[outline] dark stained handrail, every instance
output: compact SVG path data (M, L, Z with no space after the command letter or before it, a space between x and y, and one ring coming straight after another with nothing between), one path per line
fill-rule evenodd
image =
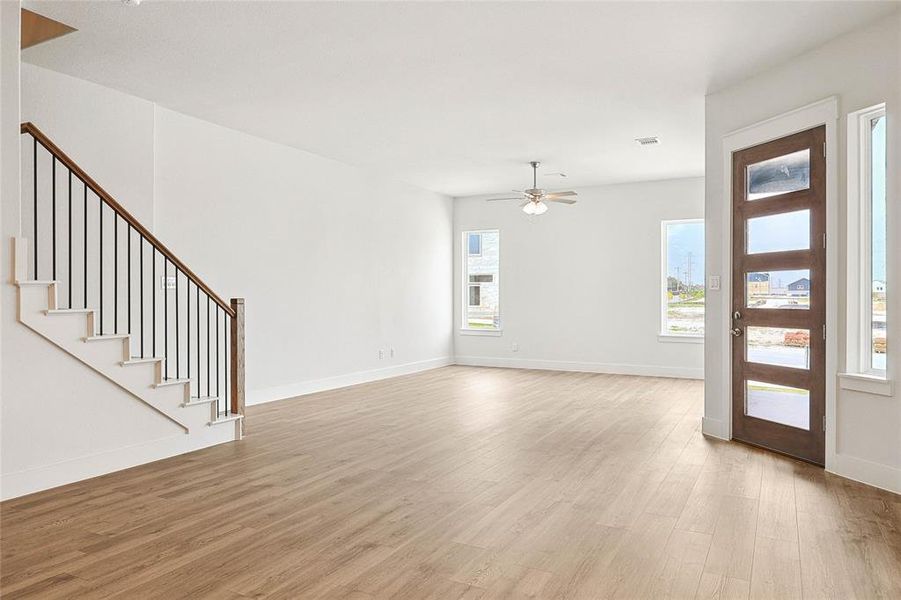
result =
M221 298L189 268L184 263L82 169L64 152L46 136L43 132L30 122L21 123L20 134L28 133L66 167L134 229L162 254L224 310L232 319L236 316L233 308Z

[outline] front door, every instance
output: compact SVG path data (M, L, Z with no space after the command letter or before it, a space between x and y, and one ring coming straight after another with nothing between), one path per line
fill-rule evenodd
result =
M826 265L826 195L825 126L819 127L733 153L733 182L732 375L733 387L732 438L824 465Z

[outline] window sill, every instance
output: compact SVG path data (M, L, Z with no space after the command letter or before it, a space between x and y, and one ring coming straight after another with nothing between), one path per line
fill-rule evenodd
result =
M894 395L893 388L893 382L883 377L872 375L848 373L839 373L839 385L843 389L890 397Z
M702 344L704 343L704 336L694 335L687 335L664 333L658 333L658 342L671 343L679 343Z
M502 336L503 330L501 329L473 329L462 328L458 331L462 335L481 336L498 337Z

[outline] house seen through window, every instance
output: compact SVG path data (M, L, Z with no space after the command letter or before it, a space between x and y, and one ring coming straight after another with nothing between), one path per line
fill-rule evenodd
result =
M497 230L463 232L465 248L463 281L465 293L465 301L462 328L472 330L500 330L499 277L499 253L500 249L499 234Z

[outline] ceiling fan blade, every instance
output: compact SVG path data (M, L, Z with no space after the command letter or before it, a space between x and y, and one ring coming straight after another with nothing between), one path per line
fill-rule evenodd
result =
M575 196L578 194L574 191L562 191L558 192L549 192L546 197L556 197Z
M562 198L547 197L543 199L548 202L554 202L566 204L574 204L578 201L575 200Z
M485 200L487 201L499 201L518 200L522 200L522 197L505 197L501 198L491 198Z
M526 200L520 204L520 208L522 208L532 202L532 200Z

